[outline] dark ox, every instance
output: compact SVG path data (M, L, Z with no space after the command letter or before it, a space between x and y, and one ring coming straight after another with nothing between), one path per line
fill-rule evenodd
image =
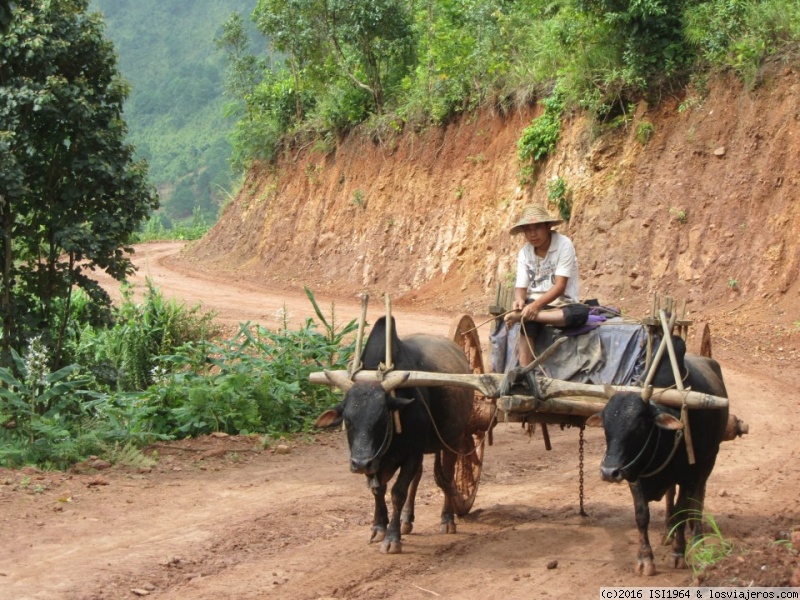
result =
M318 427L333 427L344 421L350 450L350 468L352 472L364 474L376 501L370 542L381 542L381 551L391 553L402 552L401 533L410 533L413 527L415 494L422 472L423 453L435 453L434 478L445 495L440 529L444 533L456 533L453 499L455 494L454 477L457 455L450 449L459 451L471 412L473 394L472 390L448 387L397 388L405 380L392 373L382 382L357 382L326 372L327 378L345 392L343 402L320 416L316 423ZM423 334L412 335L399 340L392 327L392 355L395 369L450 373L470 373L471 369L462 349L448 338ZM385 319L381 318L375 324L362 353L364 369L377 369L385 360ZM392 516L389 520L385 497L387 485L399 468L399 474L391 490ZM396 430L393 413L398 413L400 428Z
M712 471L725 431L729 409L693 409L689 411L689 427L695 455L695 464L689 464L679 411L646 402L637 393L614 393L601 413L589 417L587 425L604 427L607 447L600 469L602 480L613 482L628 481L635 508L635 518L639 533L639 547L636 571L641 575L652 575L656 572L648 532L650 517L648 502L660 500L667 493L667 531L672 533L673 567L685 567L685 527L688 521L691 537L701 534L703 504L707 480ZM685 354L685 343L675 336L674 343L685 388L727 398L719 364L713 359ZM668 360L665 356L653 381L655 387L668 387L675 384ZM677 502L673 507L671 498L677 484L679 489Z

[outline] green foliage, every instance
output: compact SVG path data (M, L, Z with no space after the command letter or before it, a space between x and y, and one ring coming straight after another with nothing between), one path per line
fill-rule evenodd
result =
M91 0L93 6L102 11L109 36L118 52L120 70L133 89L125 105L126 119L130 128L128 139L136 147L136 157L148 160L150 180L162 191L163 213L171 219L188 219L198 206L207 220L215 220L224 198L219 189L230 188L234 175L228 162L232 150L227 138L234 125L223 113L224 57L212 43L227 16L234 11L245 14L253 7L253 0L211 0L200 3L183 0ZM250 26L244 35L253 35ZM183 182L182 192L177 186Z
M445 123L456 115L489 104L503 114L556 87L564 108L579 107L588 111L595 122L616 127L631 120L630 104L666 88L685 84L699 55L713 57L715 66L725 61L747 80L767 55L800 39L797 4L782 0L636 0L523 0L511 3L500 0L435 0L422 4L377 0L354 3L343 0L260 0L252 17L259 30L270 37L274 56L282 59L283 78L293 82L284 95L264 94L267 104L251 117L256 130L263 126L261 140L274 145L270 152L257 143L250 146L262 158L275 157L283 137L300 131L325 136L344 133L363 121L378 129L383 121L374 117L388 111L401 129L410 125L416 130L430 123ZM536 162L551 151L559 129L550 114L523 144L523 180L532 180ZM264 68L265 78L277 68Z
M214 313L203 312L199 305L189 308L174 300L167 300L148 278L146 291L140 304L135 302L131 290L124 290L123 304L115 311L113 327L98 328L88 324L73 334L66 347L71 360L82 365L93 377L96 387L105 391L133 391L146 389L163 369L160 356L171 353L186 343L206 340L220 331L213 321Z
M366 208L366 203L364 191L360 189L355 189L352 195L352 204L361 208Z
M764 59L800 38L800 7L797 3L784 0L709 0L690 7L686 10L684 22L685 38L697 51L701 58L716 67L729 67L738 72L745 82L752 84Z
M114 328L96 329L86 325L70 343L74 363L57 371L50 371L48 352L41 339L35 338L24 355L13 353L14 367L0 367L0 467L31 464L60 469L96 453L114 462L140 467L149 463L136 449L156 440L220 431L233 433L256 432L277 435L309 429L317 415L336 400L336 393L326 386L311 385L308 379L312 371L347 368L354 349L355 321L339 326L333 305L326 319L310 290L305 289L319 322L309 319L296 331L289 329L285 309L278 317L281 327L276 331L244 323L234 338L214 343L209 337L208 316L163 299L152 286L143 304L134 304L129 294L117 313Z
M59 364L62 332L55 329L57 303L67 306L74 285L84 289L97 303L109 302L108 296L86 273L99 268L118 280L131 270L130 260L122 252L139 223L159 204L155 192L146 184L147 165L133 160L133 148L124 141L126 130L121 111L128 89L119 76L113 47L104 36L100 15L87 13L87 0L55 0L51 2L17 2L8 34L0 37L0 226L7 243L0 248L3 268L0 274L2 331L2 364L11 366L11 348L18 350L39 331L54 339L53 364Z
M297 332L289 330L285 312L281 315L282 325L278 331L271 331L256 325L242 324L238 333L233 339L220 343L187 343L174 354L162 358L170 371L156 380L152 386L139 395L139 400L154 412L148 417L156 432L183 435L194 435L219 431L234 433L259 431L274 434L307 430L320 411L333 402L334 394L330 389L310 384L308 380L309 373L323 369L345 369L351 358L355 341L345 343L345 339L357 328L354 320L339 328L332 308L330 321L323 316L310 290L306 290L324 331L310 318Z
M572 199L572 193L563 178L559 177L547 182L548 194L548 198L550 203L555 205L559 212L560 217L567 222L571 218Z
M703 514L697 511L687 511L685 517L669 531L669 536L674 535L676 529L683 526L689 522L694 521L699 528L702 523L705 529L711 529L707 533L703 533L695 537L687 546L685 556L686 561L696 575L730 555L733 550L733 544L728 540L724 538L713 515Z
M655 130L654 126L651 122L647 121L641 121L637 126L635 134L636 139L641 145L645 146L649 142L653 135Z
M687 210L671 207L669 210L670 215L674 217L680 224L686 224L688 221L688 214Z
M555 148L561 133L561 115L565 107L563 99L557 91L540 103L544 106L544 112L538 117L533 120L532 124L525 129L517 144L517 155L520 162L526 167L525 163L535 163L547 157Z
M197 206L194 210L193 217L191 223L181 223L173 224L168 228L164 226L165 217L159 214L154 214L145 224L142 230L136 233L132 239L132 243L139 243L143 242L171 240L192 241L202 238L209 230L211 226L208 224L204 215Z
M40 338L33 338L24 357L13 351L14 368L0 367L0 424L0 465L16 467L28 464L36 464L47 467L64 468L91 454L100 454L113 440L129 440L148 441L156 438L128 427L122 417L124 409L114 405L105 397L85 390L92 379L81 373L80 366L71 365L54 372L49 371L47 351Z

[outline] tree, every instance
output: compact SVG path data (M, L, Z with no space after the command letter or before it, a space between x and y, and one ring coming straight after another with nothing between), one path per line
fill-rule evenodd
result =
M12 5L10 0L0 0L0 33L4 33L7 30L11 20L12 9Z
M133 148L123 142L126 131L121 109L129 90L119 74L112 44L105 38L101 15L87 12L88 0L18 0L7 32L0 40L0 254L0 316L2 320L2 364L9 365L10 348L20 349L32 336L41 333L54 344L57 363L73 286L82 287L99 305L110 305L110 298L90 276L90 272L100 268L119 281L132 271L126 244L143 219L158 206L157 194L146 182L146 164L133 161Z
M302 73L311 70L311 78L320 77L323 87L328 86L331 73L327 63L334 62L340 76L348 80L350 84L368 93L372 99L375 112L381 114L387 95L387 88L397 84L408 71L412 62L414 45L410 13L406 2L399 0L265 0L259 0L252 17L260 31L269 37L273 50L285 55L295 82L297 115L302 117L301 89Z
M351 82L372 94L376 114L382 113L389 81L398 82L409 70L413 57L413 39L410 16L405 3L397 0L363 0L355 3L350 0L328 0L326 8L326 33L334 49L339 67Z
M301 72L310 61L321 63L323 55L321 33L318 25L323 13L320 2L301 0L259 0L252 14L252 20L263 34L269 38L273 49L285 55L294 81L295 119L299 122L303 117Z

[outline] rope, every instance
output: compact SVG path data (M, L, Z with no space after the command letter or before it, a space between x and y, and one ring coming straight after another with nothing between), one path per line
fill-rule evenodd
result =
M437 437L444 447L447 450L460 457L464 458L476 452L479 446L477 443L470 452L462 453L455 450L444 441L438 428L428 405L424 400L421 393L418 388L413 388L415 392L418 396L420 401L425 408L429 416ZM491 419L489 421L490 427L496 415L497 408L494 404L494 412ZM482 433L486 434L487 430Z

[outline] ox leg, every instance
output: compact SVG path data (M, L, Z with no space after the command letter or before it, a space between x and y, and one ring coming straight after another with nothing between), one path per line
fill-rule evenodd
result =
M637 560L636 573L640 575L651 576L656 573L653 552L649 541L648 530L650 518L650 513L648 504L638 483L630 483L629 487L631 491L634 503L635 513L635 518L639 534L639 547Z
M370 486L370 489L373 494L375 503L373 521L369 543L378 542L382 542L385 538L387 526L389 521L388 512L385 496L387 488L386 482L376 486L375 487L373 478L368 475L367 479Z
M422 462L420 462L419 468L415 476L410 485L407 496L401 515L401 535L406 535L411 533L413 529L413 524L415 517L415 499L419 484L423 473Z
M402 547L400 525L401 514L406 501L410 485L421 469L422 463L422 453L409 459L402 465L391 491L392 503L392 515L386 532L386 536L381 545L381 551L390 554L402 552Z
M668 489L665 495L665 503L666 517L665 521L666 531L661 544L665 546L670 544L673 539L672 531L673 523L673 516L675 512L675 504L676 486L672 485Z
M672 564L674 568L686 568L686 526L688 525L690 539L695 540L702 534L703 524L702 520L705 490L705 481L694 486L689 487L681 486L675 513L675 535L672 546Z
M455 474L456 456L451 452L443 450L435 453L435 460L434 473L436 484L441 488L444 493L444 502L441 515L440 533L444 533L453 534L457 531L454 514L455 512L453 498L455 491L453 483Z
M686 542L685 532L687 523L692 527L691 520L695 516L689 512L689 497L687 494L687 489L685 485L681 485L679 489L677 502L670 521L670 528L673 533L671 563L674 568L686 568L685 556Z

